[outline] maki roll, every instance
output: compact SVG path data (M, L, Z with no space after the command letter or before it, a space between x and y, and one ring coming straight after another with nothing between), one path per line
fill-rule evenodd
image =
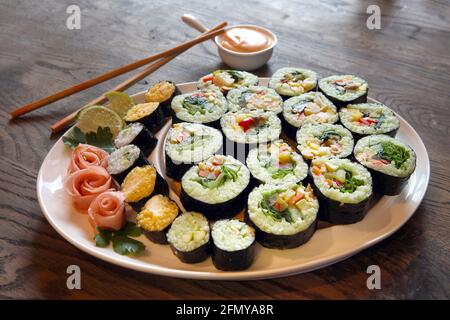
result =
M300 95L307 92L311 91L316 88L317 82L317 73L311 70L299 68L288 67L286 68L282 68L276 71L273 75L269 82L269 87L275 89L282 97L286 99L291 97Z
M116 148L120 148L132 144L136 146L141 150L145 157L148 157L155 148L157 144L157 139L153 135L143 124L139 123L130 124L120 131L114 141Z
M145 98L146 102L155 102L159 103L162 109L165 116L170 116L172 115L170 106L172 99L178 92L176 85L171 81L164 80L158 82L151 86L145 94Z
M283 101L279 94L273 89L261 86L252 86L250 87L244 87L231 90L228 94L227 98L229 105L229 110L234 111L241 109L258 110L267 111L271 111L278 114L282 111L282 105Z
M121 190L125 196L125 200L136 212L140 212L145 203L149 200L151 196L158 194L167 195L169 194L169 188L167 183L158 173L154 166L150 165L147 165L133 168L126 176L121 185Z
M384 135L372 135L359 140L355 146L354 155L357 161L369 170L373 179L374 191L386 195L398 195L407 183L416 166L416 156L414 151L407 145L391 137Z
M312 177L314 190L319 200L320 205L319 214L319 219L332 223L341 224L349 224L357 222L363 219L368 209L372 193L372 179L368 170L361 165L347 159L329 158L322 158L318 159L314 159L310 168L310 173Z
M217 70L203 77L198 81L197 86L200 90L201 89L209 87L214 86L220 89L222 93L226 95L230 89L254 86L258 85L258 77L251 73L243 71L233 70Z
M185 212L174 220L167 234L167 239L174 254L184 263L197 263L205 260L209 256L210 250L209 244L210 236L210 229L208 221L204 215L196 212Z
M365 80L353 75L335 75L321 79L318 84L318 89L339 108L343 107L349 104L364 103L367 101L368 85Z
M137 104L127 111L127 113L123 119L128 123L134 123L138 122L143 124L147 129L153 133L156 133L163 126L164 122L164 114L162 109L157 102L150 102L148 103Z
M159 244L168 244L166 233L167 233L172 223L177 216L179 211L177 204L166 196L162 195L155 195L147 201L141 211L137 214L136 219L137 226L140 227L146 237L153 242Z
M219 130L204 125L184 122L173 124L166 137L165 146L165 156L166 172L167 176L175 180L180 180L186 171L194 164L207 159L219 152L223 144L223 136Z
M224 148L227 154L236 156L239 159L245 159L251 149L258 144L273 141L278 139L281 133L281 122L275 113L256 110L241 109L240 111L226 113L221 119L221 127L226 139Z
M244 209L249 189L250 175L249 170L239 161L230 156L215 155L207 160L196 165L190 168L182 178L180 199L186 210L193 211L202 211L209 218L215 220L229 218L234 216Z
M107 170L112 176L116 181L117 183L121 184L129 172L134 168L138 166L143 166L148 164L148 162L141 150L137 146L133 145L126 145L121 147L113 152L108 156L108 165Z
M310 185L306 187L301 183L287 183L282 185L265 184L254 189L250 194L248 200L248 218L251 225L255 227L256 233L256 240L262 245L269 248L284 249L295 248L307 242L312 236L316 229L317 215L319 207L318 201Z
M400 126L400 121L393 111L386 106L380 103L363 103L359 104L351 104L340 109L339 114L341 122L344 126L352 132L356 140L367 135L378 134L385 134L394 137L396 134Z
M354 142L351 132L340 125L330 124L311 124L309 123L304 125L298 130L296 139L298 144L297 148L301 153L304 159L308 161L321 157L326 157L347 158L353 151Z
M214 266L218 269L225 271L243 270L249 268L254 261L255 253L255 230L245 223L238 220L233 219L231 220L222 220L218 221L213 224L211 234L213 246L212 247L212 259Z
M173 122L188 122L206 124L218 128L219 126L219 120L224 113L228 111L228 104L226 99L220 91L216 88L209 89L205 89L185 94L175 96L172 101L171 106L174 113Z
M287 99L283 105L283 130L290 138L295 139L297 130L306 122L321 123L336 123L339 119L337 109L332 102L321 93L317 92L309 92L304 94Z
M280 139L266 145L262 145L250 151L246 161L247 166L254 178L263 183L268 183L277 184L289 182L298 182L304 179L307 175L308 167L301 155L295 152L287 143Z

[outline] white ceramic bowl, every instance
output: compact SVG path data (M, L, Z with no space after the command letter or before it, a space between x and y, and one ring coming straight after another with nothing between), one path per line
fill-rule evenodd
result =
M260 51L254 52L245 53L232 51L223 47L220 43L220 35L215 37L215 42L218 47L218 52L223 62L229 66L234 69L248 71L256 69L262 66L268 62L272 55L274 49L277 44L278 40L275 34L269 30L260 26L244 24L239 24L241 25L236 25L230 28L239 27L250 27L262 30L266 32L272 36L273 42L271 46L267 48Z

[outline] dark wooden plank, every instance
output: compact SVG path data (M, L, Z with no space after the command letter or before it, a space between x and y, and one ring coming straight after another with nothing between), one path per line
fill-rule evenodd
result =
M450 76L450 4L446 1L372 1L330 0L317 2L271 1L224 1L220 2L144 0L116 1L76 1L82 10L82 30L68 30L65 26L66 8L73 1L40 1L39 5L23 0L7 0L0 3L0 183L0 298L69 298L188 299L197 298L238 299L393 298L450 298L449 218L450 178L446 162L450 156L448 141L450 117L449 98ZM37 111L11 124L8 114L13 108L118 66L167 48L196 34L180 23L180 16L185 12L194 13L209 26L224 20L234 23L252 23L270 27L279 37L279 45L270 63L256 72L261 76L267 76L281 66L299 65L311 68L323 75L339 72L348 72L360 75L370 82L371 96L389 105L414 126L426 144L431 159L432 175L425 199L412 219L392 237L373 247L336 265L306 274L264 281L238 282L197 281L166 278L131 271L107 264L83 253L62 239L45 220L37 203L35 185L40 164L57 137L49 137L50 124L121 81L123 76ZM128 91L134 93L145 89L148 83L160 79L171 79L176 82L192 81L211 70L221 66L213 44L209 42L192 49ZM82 290L67 290L66 285L66 267L73 263L82 268ZM382 290L368 290L366 286L366 267L372 264L380 265L382 272ZM371 31L366 28L366 9L369 4L379 4L382 16L382 29Z

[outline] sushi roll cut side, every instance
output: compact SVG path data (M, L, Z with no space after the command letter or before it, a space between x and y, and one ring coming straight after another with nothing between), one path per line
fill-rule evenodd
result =
M309 161L316 158L327 157L345 158L351 155L354 146L354 142L351 132L340 125L330 124L308 124L310 123L304 125L298 130L296 139L298 144L297 148L301 153L304 159Z
M134 123L138 122L143 124L147 129L153 133L155 133L160 130L164 123L164 113L158 102L149 102L147 103L138 104L129 109L124 119L128 123Z
M169 191L167 182L159 175L154 166L150 165L146 165L141 167L136 167L128 173L121 185L121 190L125 196L125 201L132 206L135 211L139 212L150 197L157 194L168 195Z
M298 182L304 179L307 175L308 167L301 155L295 152L287 143L282 140L277 140L267 145L262 145L257 148L250 151L246 161L247 166L254 178L263 183L270 183L277 184L289 182Z
M252 86L250 87L245 87L231 90L228 94L227 98L229 105L229 110L234 111L241 109L258 110L267 111L271 111L277 114L282 113L282 107L283 101L280 95L273 89L261 86Z
M293 139L295 139L297 130L305 123L327 123L334 124L340 119L336 108L333 103L320 92L309 92L299 96L293 97L285 101L283 105L283 128L287 135Z
M267 143L278 139L281 133L281 122L275 113L262 111L241 109L241 110L234 112L229 112L221 118L221 127L226 139L224 148L227 154L235 156L239 159L245 159L250 149L261 143Z
M145 94L145 98L146 102L155 102L159 103L162 109L165 116L172 116L170 105L173 98L178 92L176 85L171 81L164 80L158 82L151 86Z
M283 97L287 99L291 97L300 95L307 92L311 91L316 88L317 82L317 73L311 70L299 68L286 67L288 68L282 68L276 71L273 75L269 82L269 87L274 89Z
M312 177L314 190L320 202L319 219L332 223L341 224L348 224L357 222L363 219L368 209L372 195L372 179L368 170L361 165L347 159L327 158L313 160L310 169L310 173Z
M372 135L359 140L355 146L354 155L357 161L369 170L373 179L374 191L386 195L398 195L407 183L416 166L416 156L414 151L407 145L391 137L384 135Z
M153 242L159 244L168 244L166 232L167 233L170 228L170 226L178 214L179 210L175 202L171 200L166 196L162 195L155 195L147 201L141 211L137 214L136 218L137 226L140 227L146 237Z
M287 249L297 247L307 242L312 236L316 228L317 215L319 208L319 203L310 185L305 187L302 183L289 183L282 185L276 185L268 184L262 185L254 189L250 194L248 198L248 219L251 224L256 230L256 239L259 243L268 248Z
M394 137L396 134L400 126L400 121L393 111L386 106L380 103L363 103L361 104L351 104L340 109L339 114L342 124L351 131L357 140L362 137L374 134L385 134Z
M174 113L173 122L188 122L206 124L218 128L219 124L219 120L224 113L228 111L228 104L226 99L220 91L216 88L209 89L205 89L185 94L175 96L172 101L171 106Z
M220 131L211 127L199 124L185 122L173 124L166 137L165 145L166 163L166 175L175 180L180 180L186 171L194 164L207 159L221 150L223 143L223 137Z
M209 218L215 220L229 218L234 216L244 209L249 189L250 175L249 170L239 161L229 156L216 155L192 167L185 174L182 178L180 199L186 209L190 211L202 211Z
M238 220L233 219L231 220L221 220L214 223L212 227L211 235L213 244L212 249L212 261L216 268L225 271L243 270L249 268L253 262L255 257L255 229Z
M185 212L174 220L167 234L167 239L174 254L184 263L198 263L205 260L209 256L210 250L210 230L209 223L205 216L196 212Z
M126 145L121 147L110 154L108 158L108 165L107 170L112 176L116 181L117 183L121 184L129 172L135 167L140 166L148 165L148 161L142 152L137 146L133 145Z
M365 80L353 75L334 75L329 77L319 80L318 87L320 92L321 92L335 104L339 108L343 107L349 104L364 103L367 101L368 88L368 84Z
M118 134L114 141L115 147L120 148L132 144L137 146L141 150L145 157L148 157L155 148L157 144L157 139L153 135L143 124L139 123L132 123L127 126L122 130Z
M197 86L200 89L208 88L209 87L214 86L218 88L226 95L228 91L237 88L254 86L258 85L258 77L251 73L243 71L233 70L217 70L203 77L198 81Z

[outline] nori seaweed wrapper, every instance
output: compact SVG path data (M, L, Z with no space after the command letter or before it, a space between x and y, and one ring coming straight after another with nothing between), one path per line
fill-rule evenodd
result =
M209 255L211 250L210 247L210 242L207 242L201 246L191 251L186 251L188 252L178 250L178 249L171 244L170 243L170 247L175 256L181 261L185 263L192 264L201 262L207 259Z
M223 250L216 246L213 241L212 252L212 260L215 267L220 270L227 271L232 271L243 270L249 268L253 262L255 257L255 241L253 241L251 245L244 249L239 250L235 251L227 251Z

